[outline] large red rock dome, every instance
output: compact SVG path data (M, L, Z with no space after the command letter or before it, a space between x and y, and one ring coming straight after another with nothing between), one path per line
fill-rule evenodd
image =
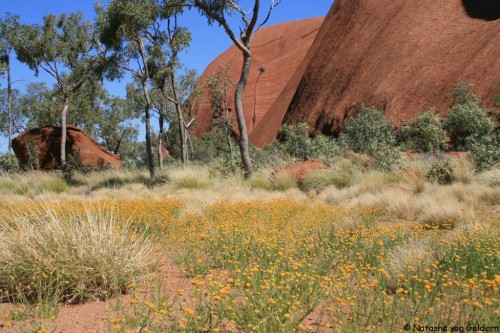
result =
M261 29L256 34L251 46L252 56L252 64L248 81L244 95L244 111L251 144L266 143L274 138L286 112L286 106L277 111L272 108L278 97L288 105L299 82L301 75L298 75L291 87L286 86L296 73L313 42L324 18L313 18L279 24ZM200 78L200 83L205 84L208 78L212 74L220 67L230 63L229 75L236 84L241 71L242 59L241 51L232 46L213 61L204 71ZM192 130L199 136L210 130L212 126L212 111L209 104L206 90L201 101L194 111L197 118L197 124ZM234 88L227 92L228 98L228 106L234 110ZM271 132L258 130L260 127L269 125L269 122L273 124ZM289 91L288 96L280 96L286 87ZM254 125L252 119L255 106L256 120ZM259 77L261 66L266 70ZM260 131L258 135L251 135L255 131ZM268 125L263 125L265 120Z
M481 97L483 106L492 106L494 97L500 95L500 0L452 0L440 1L430 0L408 1L378 0L336 0L326 18L306 58L306 68L283 120L287 123L307 122L313 132L333 133L341 129L360 103L385 109L388 117L395 124L413 118L422 110L432 107L444 114L453 102L451 94L456 83L473 84L472 92ZM280 108L271 111L281 113Z

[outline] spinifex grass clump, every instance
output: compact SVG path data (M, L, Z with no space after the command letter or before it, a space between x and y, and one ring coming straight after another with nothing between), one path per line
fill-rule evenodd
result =
M89 204L82 210L66 210L55 204L46 203L40 206L28 204L0 217L0 292L0 296L10 300L37 303L45 301L74 303L90 299L104 299L126 291L128 286L147 276L156 265L152 255L153 243L141 236L131 232L127 222L118 220L112 208L98 208Z

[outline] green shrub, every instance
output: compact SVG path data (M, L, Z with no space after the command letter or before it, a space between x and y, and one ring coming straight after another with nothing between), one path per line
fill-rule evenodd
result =
M349 121L341 137L343 142L356 153L367 153L373 143L382 144L389 146L394 146L395 142L395 135L393 126L385 117L382 110L374 108L368 108L361 106L357 115Z
M303 161L311 159L312 153L312 142L309 136L308 131L308 124L302 123L295 127L290 125L283 125L280 129L279 136L281 143L281 148L283 152L289 156Z
M285 162L282 156L282 152L279 141L274 140L274 141L262 148L259 148L254 146L250 146L249 153L252 161L252 165L255 171L262 169L275 168Z
M322 134L319 134L312 138L311 143L311 158L321 160L325 165L329 166L338 161L341 155L341 148L337 141L332 138Z
M448 118L443 123L443 127L448 134L455 149L462 149L467 148L466 141L468 137L474 137L479 138L483 136L488 135L492 132L493 127L493 123L488 117L485 111L478 105L476 97L464 90L468 87L463 85L458 85L454 93L455 99L455 103L450 110Z
M455 179L453 170L454 166L452 162L449 158L443 158L432 162L430 166L426 176L429 181L437 183L443 185L447 184L451 184Z
M15 172L19 171L19 165L17 159L14 154L10 153L5 153L7 154L0 154L0 173L6 173Z
M476 167L476 171L483 171L492 169L500 167L500 134L489 134L491 135L480 136L482 137L471 136L467 138L466 143L475 161Z
M284 125L280 128L279 137L280 141L276 141L265 147L275 154L283 153L292 160L299 160L303 161L307 160L316 159L320 160L327 165L330 165L338 159L340 155L340 147L336 141L322 134L318 134L314 137L310 137L308 131L308 125L305 123L300 123L298 126Z
M433 109L432 109L418 115L415 119L409 122L404 132L404 135L408 148L418 150L425 152L435 152L444 150L446 146L445 137L445 132L442 128L439 118L435 114Z
M383 142L372 142L368 148L367 153L373 160L373 167L378 170L385 171L389 172L398 169L401 165L401 157L399 149L388 144Z
M211 165L210 174L213 176L220 176L223 178L227 178L233 176L243 176L243 166L239 154L236 156L230 156L228 155L215 159Z

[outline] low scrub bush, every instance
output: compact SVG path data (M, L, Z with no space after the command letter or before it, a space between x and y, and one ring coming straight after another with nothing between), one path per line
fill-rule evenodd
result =
M289 157L293 160L299 160L303 161L307 160L316 159L320 160L329 166L338 159L340 155L340 147L336 141L322 134L311 137L308 132L308 125L305 123L301 123L297 126L283 125L280 129L279 137L280 141L273 144L275 150L280 151Z
M445 135L445 131L442 129L440 120L433 109L431 109L420 114L413 120L409 122L403 134L406 146L411 149L427 152L435 152L444 150L446 148Z
M139 235L131 235L128 224L123 221L117 221L111 208L105 209L88 208L81 212L75 211L65 212L53 204L45 203L42 207L30 206L25 209L16 209L17 213L4 213L0 220L0 289L7 292L11 299L36 303L50 295L51 301L73 303L93 299L105 299L127 291L127 286L134 284L152 272L155 261L152 256L153 244Z
M491 133L493 127L493 123L488 117L484 109L480 107L477 101L477 98L468 92L468 87L462 84L457 86L454 93L455 103L450 109L448 118L443 123L443 127L448 134L455 149L462 149L467 148L467 138L471 137L480 138Z
M383 171L389 172L394 171L400 168L401 164L401 156L400 152L398 148L387 144L382 142L372 142L367 151L368 155L373 159L372 163L372 167L378 170Z
M19 165L17 159L14 154L10 153L5 153L7 154L0 154L0 173L7 173L16 172L20 170Z
M468 137L466 141L469 149L475 161L477 171L483 171L495 168L500 168L500 134L491 134L478 137L476 136L472 136Z
M385 117L383 111L375 108L368 108L361 106L357 115L349 121L341 137L341 140L356 153L365 153L369 151L372 144L394 146L395 142L395 135L393 126Z
M455 180L454 171L454 165L452 161L448 158L442 158L444 159L439 159L431 163L428 171L426 176L429 181L437 183L442 185L451 184Z

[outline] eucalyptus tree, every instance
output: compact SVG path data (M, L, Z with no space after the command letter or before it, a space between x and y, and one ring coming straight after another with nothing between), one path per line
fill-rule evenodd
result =
M7 13L4 19L0 19L0 75L7 74L7 101L6 106L7 122L8 151L13 151L11 146L13 133L13 120L12 105L13 95L11 73L11 54L14 48L15 39L16 39L19 28L19 17L11 14Z
M141 87L142 95L142 105L144 112L144 116L146 139L146 151L148 166L151 178L155 177L155 171L152 148L151 117L152 102L150 92L150 86L151 74L150 69L151 63L147 53L153 46L150 40L154 39L161 43L165 43L165 38L160 38L162 33L160 29L161 15L161 9L155 0L112 0L107 8L97 8L98 14L99 39L104 45L111 48L119 62L119 70L123 75L125 71L129 72Z
M163 18L163 27L158 26L159 31L155 35L150 38L151 45L150 52L152 81L154 88L158 90L163 98L167 101L173 104L177 116L179 130L181 154L181 159L183 164L187 163L189 159L188 148L188 134L187 130L193 122L192 118L188 123L184 118L183 105L183 98L182 93L179 89L178 79L176 74L181 66L179 55L183 49L189 46L191 38L191 34L187 28L183 27L178 24L178 16L182 13L183 7L181 6L162 7L161 17ZM159 122L160 132L159 139L161 140L163 136L163 122L165 115L161 110L165 110L165 106L160 103ZM159 149L160 160L162 160L162 148Z
M242 8L241 1L237 0L185 0L186 5L194 7L198 9L202 15L206 17L209 25L216 23L221 26L234 44L241 52L243 57L243 61L239 80L236 87L234 96L235 106L235 111L237 119L240 139L239 140L240 150L245 177L249 177L253 171L249 152L248 133L243 110L243 95L248 79L252 59L251 44L256 32L268 21L274 8L281 3L281 0L270 0L270 4L264 12L265 15L263 19L259 21L259 17L261 10L261 0L254 0L252 8L248 13ZM230 18L236 15L240 17L242 23L237 29L231 27ZM170 0L165 0L165 5L169 6Z
M5 137L9 138L9 142L16 134L21 134L26 128L27 119L24 115L22 111L21 96L22 96L21 92L17 89L12 89L9 93L7 88L0 90L0 110L10 110L10 112L0 112L0 134ZM11 148L9 147L9 153Z
M60 156L61 166L65 166L66 162L67 115L70 101L79 89L89 80L101 79L98 70L100 62L99 56L95 51L94 34L93 24L89 21L85 21L82 13L71 13L58 16L50 14L43 18L43 25L21 25L19 36L16 40L15 49L18 59L29 66L37 77L41 70L49 74L56 82L58 92L63 100L60 121L62 130Z

